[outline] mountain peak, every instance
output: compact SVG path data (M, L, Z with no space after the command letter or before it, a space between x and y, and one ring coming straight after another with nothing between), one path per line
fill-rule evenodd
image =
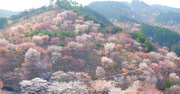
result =
M132 2L141 2L138 0L132 0Z
M148 5L142 1L136 0L132 0L131 4L137 4L135 5L139 4L144 5Z

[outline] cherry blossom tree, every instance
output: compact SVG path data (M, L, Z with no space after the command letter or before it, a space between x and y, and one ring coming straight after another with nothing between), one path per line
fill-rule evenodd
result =
M50 23L46 22L42 23L36 23L33 28L34 30L38 30L41 31L50 29Z
M104 45L104 50L108 52L112 52L114 50L115 46L115 44L113 43L107 43L105 44Z
M4 85L8 87L11 87L15 90L20 90L19 86L20 88L19 83L19 82L25 79L23 74L16 72L7 72L9 73L4 73L2 76L2 80L4 81Z
M53 39L52 37L50 42L52 45L56 45L60 44L60 39L58 37L54 37Z
M163 60L164 57L160 54L156 52L150 52L149 54L151 58L152 61L157 62L161 60Z
M161 72L161 66L159 64L155 63L151 63L150 66L155 72Z
M76 58L75 58L71 56L63 56L61 60L62 60L61 65L62 67L63 65L63 70L66 71L71 71L69 70L73 71L71 70L75 71L79 70L84 67L85 63L85 60L84 59Z
M35 49L31 48L26 52L25 57L25 63L22 64L22 69L24 69L25 73L25 75L24 73L26 79L31 79L35 77L43 77L43 73L44 74L48 72L51 71L51 65L46 63L47 62L40 61L41 55L42 54Z
M180 83L180 80L179 75L178 77L176 73L170 73L169 76L170 81L177 84Z
M35 78L31 80L24 80L20 82L21 88L21 93L25 94L34 93L39 93L40 94L48 92L46 91L49 85L49 81L48 83L47 81L40 78Z
M36 62L36 63L40 61L40 53L35 49L31 48L26 52L25 57L25 61L28 62Z
M60 94L88 94L87 86L83 83L78 81L74 81L72 82L68 82L70 83L64 82L59 82L61 83L55 82L57 83L51 83L53 84L49 86L47 91L49 92L46 94L53 94L51 93Z
M126 94L120 89L122 88L112 88L111 90L110 88L109 94Z
M60 71L53 73L50 79L51 81L64 82L68 82L74 79L76 79L75 73L73 71L71 74L67 73L64 73L63 71Z
M177 55L173 52L169 52L171 53L167 53L166 58L170 60L170 61L174 61L172 60L177 59Z
M112 59L111 59L107 57L103 57L101 58L102 66L105 68L110 68L114 66L115 64Z
M132 88L129 88L125 90L124 89L123 93L128 94L138 94L136 89Z
M27 23L23 26L28 30L31 30L33 25L31 23Z
M86 73L82 72L77 73L73 72L68 72L66 73L62 71L58 71L54 73L53 73L50 79L51 81L56 82L65 82L76 81L80 81L84 83L89 83L87 82L91 81L91 77Z
M67 46L73 49L81 49L85 46L84 45L77 42L72 41L68 43Z
M10 64L7 60L3 59L1 60L0 61L0 72L1 74L9 72L12 70L12 69Z
M102 78L105 77L106 72L105 71L102 67L97 67L96 70L96 75L98 78Z
M70 47L62 47L62 54L65 56L72 56L72 51Z
M57 63L60 59L62 55L61 56L61 52L62 48L57 46L48 46L47 50L48 52L48 54L51 60L50 62L55 63Z
M159 91L155 86L147 84L146 84L138 90L138 94L163 94L163 92Z
M0 46L6 46L10 43L8 41L4 39L0 39Z
M97 41L95 42L104 43L105 39L104 40L104 35L101 33L95 32L91 32L90 35Z
M32 43L22 43L21 42L20 47L23 51L24 54L26 52L30 49L28 48L32 48L36 45Z
M48 35L44 35L42 36L41 37L41 38L43 42L43 44L47 44L49 39L49 36Z
M59 25L63 22L63 18L61 17L57 17L53 19L53 21L55 25Z
M90 35L84 34L76 37L76 41L80 43L86 43L92 40L92 36Z
M25 31L25 27L21 25L17 25L19 26L12 27L11 30L16 31L20 33L24 33Z
M89 26L88 25L84 25L83 23L83 25L77 24L75 27L75 31L78 31L83 33L88 30Z
M159 61L159 65L162 67L163 71L170 72L175 72L177 70L177 66L174 62L168 61L166 61L162 62L164 61Z
M177 85L172 86L171 88L167 89L166 90L164 94L178 94L180 91L180 87Z
M95 92L101 93L106 92L111 90L109 89L115 88L115 83L114 85L113 81L97 80L91 83L92 88L93 88L97 91Z
M87 75L89 74L84 72L79 72L75 74L77 75L76 76L78 80L79 81L84 83L87 84L91 81L92 81L91 76Z
M112 32L114 28L113 26L107 26L106 29L108 32Z
M33 41L34 41L36 45L42 45L43 44L43 40L42 37L38 36L33 36Z

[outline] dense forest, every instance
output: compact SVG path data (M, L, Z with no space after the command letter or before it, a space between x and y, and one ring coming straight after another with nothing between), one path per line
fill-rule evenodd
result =
M147 52L156 51L156 48L154 46L147 38L143 33L138 33L135 31L134 31L130 34L134 37L133 38L137 40L137 42L142 43L143 43L145 48L147 48Z
M8 19L3 17L1 18L0 19L0 29L7 25L8 20L6 20Z
M142 24L140 28L142 33L146 35L148 38L152 40L152 42L156 43L156 42L161 46L165 46L169 48L171 50L175 52L179 55L180 55L179 50L177 48L179 44L180 40L180 35L176 32L173 31L166 28L162 28L157 26L153 26L145 24Z

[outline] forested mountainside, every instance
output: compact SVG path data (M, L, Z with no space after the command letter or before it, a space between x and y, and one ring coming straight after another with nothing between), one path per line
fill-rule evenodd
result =
M179 33L178 33L166 28L162 28L157 26L153 26L145 24L142 24L140 28L141 32L147 36L149 40L151 40L153 42L158 44L162 47L168 47L168 49L174 52L178 55L180 56L180 48L179 50L180 44L179 46L180 41L180 37Z
M15 91L21 94L177 94L180 89L180 80L179 76L180 70L180 58L173 52L168 51L166 48L162 48L148 40L149 36L145 37L147 32L139 32L141 31L134 32L133 28L129 29L125 29L114 25L100 14L86 7L80 6L75 2L64 0L57 0L55 4L31 11L27 11L12 18L14 19L8 19L7 24L1 29L0 40L0 94L6 94L6 91Z
M157 45L161 47L165 47L167 50L175 52L178 56L180 55L180 51L179 47L180 37L179 33L176 32L172 30L165 28L157 26L149 25L144 23L140 24L129 22L119 22L116 20L112 20L112 21L115 25L123 28L124 29L128 30L133 31L134 34L138 33L136 32L140 32L144 34L145 34L145 35L149 41L150 41L157 44Z
M140 23L142 22L147 24L156 25L163 27L165 27L176 31L179 32L180 28L179 29L180 21L179 23L180 17L180 12L178 8L174 8L158 5L149 5L141 1L137 0L132 0L132 2L130 3L111 1L105 1L93 2L87 6L89 7L104 15L106 17L110 19L113 18L119 20L117 21L126 22L133 22Z

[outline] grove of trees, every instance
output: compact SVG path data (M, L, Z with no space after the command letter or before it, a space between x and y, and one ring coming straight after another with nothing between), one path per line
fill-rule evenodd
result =
M0 18L0 28L2 28L6 25L8 21L7 18Z
M155 26L148 25L146 24L142 24L141 27L141 32L146 35L148 39L152 40L152 42L156 43L156 41L159 45L163 47L164 46L168 47L171 51L173 51L179 55L180 55L179 51L180 49L177 49L179 46L180 39L180 35L178 33L168 29Z

